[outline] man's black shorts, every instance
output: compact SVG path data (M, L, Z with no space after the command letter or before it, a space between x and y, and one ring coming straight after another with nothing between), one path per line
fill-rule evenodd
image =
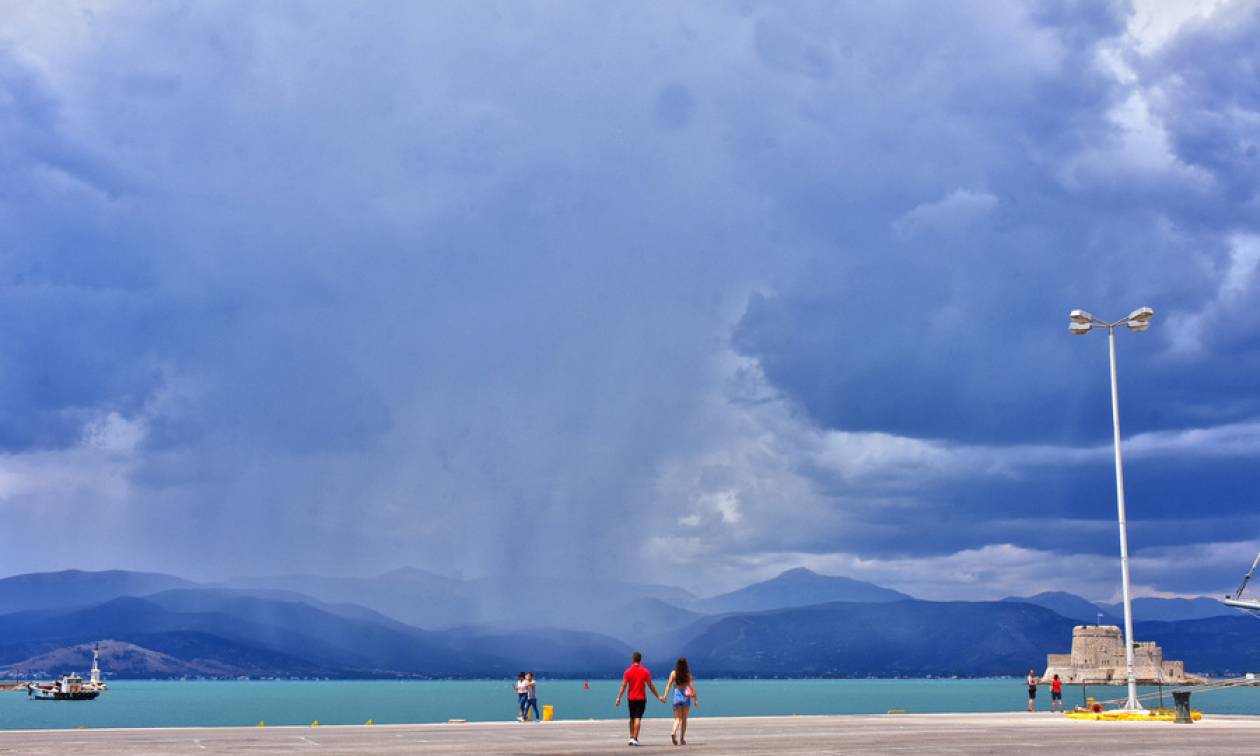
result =
M1052 690L1051 696L1053 700L1062 701L1062 692L1053 692Z
M629 714L629 717L633 719L640 719L644 716L646 705L646 700L628 700L627 702Z

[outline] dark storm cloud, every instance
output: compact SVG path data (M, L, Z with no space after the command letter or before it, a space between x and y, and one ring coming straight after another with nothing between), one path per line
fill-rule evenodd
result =
M1260 130L1250 115L1260 110L1260 55L1254 43L1260 24L1260 7L1244 4L1233 9L1226 23L1193 26L1170 45L1167 52L1145 66L1144 75L1160 86L1162 96L1158 101L1178 155L1189 164L1200 166L1217 178L1231 210L1251 205L1247 218L1254 223L1257 211L1254 204L1260 173Z
M968 441L1075 441L1105 439L1110 420L1097 401L1105 382L1105 345L1066 337L1066 310L1079 305L1112 320L1141 304L1155 304L1161 315L1153 333L1120 344L1127 429L1138 431L1236 421L1260 414L1255 384L1242 386L1232 365L1255 363L1254 331L1237 322L1212 322L1211 342L1230 334L1245 340L1208 348L1191 360L1168 352L1169 332L1185 328L1184 317L1217 296L1220 272L1204 268L1205 260L1229 261L1236 226L1254 227L1256 211L1250 195L1236 196L1237 174L1257 175L1235 159L1207 165L1177 148L1172 159L1211 171L1212 185L1199 195L1178 170L1131 178L1120 195L1102 178L1083 181L1064 175L1085 148L1118 146L1118 125L1107 116L1133 89L1100 70L1095 48L1081 49L1081 33L1094 45L1123 30L1108 13L1106 24L1094 17L1102 4L1053 4L1054 13L1036 18L1074 41L1054 68L985 80L986 93L968 92L968 101L989 101L1008 111L949 109L967 140L951 140L925 159L940 172L935 189L881 209L868 207L871 195L911 190L913 179L892 149L874 153L885 169L860 190L836 187L830 216L815 219L816 233L836 237L834 249L821 249L806 262L806 274L777 287L774 296L753 295L735 333L735 345L761 361L771 380L827 426ZM1168 66L1190 79L1211 78L1218 88L1236 80L1226 45L1219 57L1171 52ZM1172 132L1228 107L1219 101L1164 114ZM1236 144L1241 117L1208 130ZM1216 216L1232 206L1232 224L1223 228L1202 216L1206 204ZM930 136L906 140L926 154L935 146ZM1124 175L1123 155L1116 151L1110 173ZM886 100L911 99L915 94L893 88ZM1237 300L1248 300L1254 291L1249 280ZM955 188L971 185L982 189L959 195ZM1246 39L1247 33L1230 31L1229 39ZM1029 91L1037 93L1035 106L1025 102Z
M1078 305L1113 318L1145 303L1160 311L1150 333L1120 335L1125 430L1181 451L1133 454L1134 542L1151 549L1257 538L1245 496L1258 446L1214 427L1260 416L1254 380L1260 344L1244 318L1255 288L1254 82L1239 82L1236 60L1251 66L1256 13L1230 10L1230 26L1205 21L1152 54L1136 53L1126 36L1132 9L1111 3L582 5L475 3L459 5L278 3L178 7L127 5L79 16L17 11L0 38L0 312L7 322L0 343L0 496L25 544L7 554L17 570L47 533L73 532L93 520L101 537L76 566L135 566L201 573L383 570L401 563L472 573L520 568L518 544L530 543L538 573L686 575L700 588L747 579L807 555L910 584L944 565L1005 564L1022 587L1054 576L1033 567L1042 554L1108 555L1113 551L1105 340L1066 334L1066 311ZM1151 436L1199 427L1209 436ZM1178 514L1192 497L1202 512Z

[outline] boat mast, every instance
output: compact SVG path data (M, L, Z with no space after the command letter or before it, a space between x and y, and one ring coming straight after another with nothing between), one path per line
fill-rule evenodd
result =
M1232 596L1226 597L1236 600L1241 600L1243 593L1254 574L1260 562L1260 554L1258 554L1250 569L1247 573L1237 591Z

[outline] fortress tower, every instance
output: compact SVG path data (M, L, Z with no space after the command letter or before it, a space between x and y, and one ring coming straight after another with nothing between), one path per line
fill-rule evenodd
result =
M1120 628L1113 625L1083 625L1074 627L1071 654L1048 654L1047 667L1041 682L1048 683L1057 673L1065 684L1123 684L1127 677L1125 651ZM1202 678L1185 673L1183 661L1164 661L1162 649L1155 642L1134 642L1135 673L1139 684L1183 684L1205 682Z

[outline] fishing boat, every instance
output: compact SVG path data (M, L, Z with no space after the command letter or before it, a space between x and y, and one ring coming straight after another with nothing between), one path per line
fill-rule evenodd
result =
M78 701L95 699L109 687L101 680L99 664L99 647L93 647L93 661L89 681L85 682L77 673L70 673L53 682L39 683L32 682L27 684L28 697L34 700L48 701L59 700L67 700Z

